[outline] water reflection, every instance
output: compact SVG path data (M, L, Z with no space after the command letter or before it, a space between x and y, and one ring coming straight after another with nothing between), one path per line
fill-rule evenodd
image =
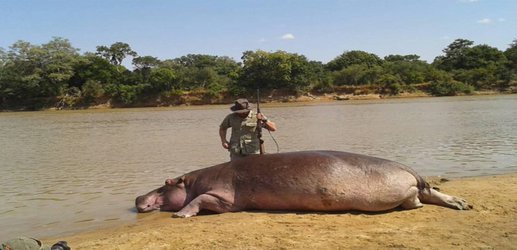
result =
M0 113L0 182L2 186L0 193L0 235L6 238L22 235L37 237L85 230L98 226L135 220L133 204L136 196L155 188L167 178L228 160L228 154L220 145L217 130L220 122L228 112L228 106L209 107L48 112ZM279 130L273 134L278 142L281 152L317 149L326 149L356 152L391 159L411 166L423 175L439 175L451 177L517 172L517 109L517 96L499 96L413 99L409 100L389 100L331 103L312 105L264 105L263 111L278 124ZM275 152L276 148L270 136L264 133L267 152Z

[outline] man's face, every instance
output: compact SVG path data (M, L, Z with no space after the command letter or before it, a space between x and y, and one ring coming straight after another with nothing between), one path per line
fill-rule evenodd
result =
M245 113L237 113L240 118L246 118L248 116L249 112L249 111Z

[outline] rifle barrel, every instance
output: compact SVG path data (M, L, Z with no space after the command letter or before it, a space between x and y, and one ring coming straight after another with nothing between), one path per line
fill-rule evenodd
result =
M257 120L257 136L259 140L260 144L260 154L264 154L265 153L264 140L260 139L262 138L262 122L261 120ZM258 88L257 90L257 114L261 112L260 109L260 93Z

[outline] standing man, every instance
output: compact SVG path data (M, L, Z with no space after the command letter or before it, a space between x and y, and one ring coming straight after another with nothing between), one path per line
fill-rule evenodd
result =
M230 150L230 156L231 160L253 154L260 154L260 142L257 136L257 121L261 119L263 127L271 131L276 131L276 126L274 122L270 121L261 112L255 115L252 109L252 104L246 99L242 98L235 101L234 105L230 108L233 112L225 117L220 126L219 133L222 145L226 149ZM230 140L228 143L226 136L228 128L232 128Z

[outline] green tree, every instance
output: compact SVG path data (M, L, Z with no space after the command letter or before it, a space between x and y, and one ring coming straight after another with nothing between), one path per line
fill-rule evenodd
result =
M467 52L475 42L469 40L463 39L457 39L448 46L448 47L442 50L445 54L444 56L439 56L435 59L433 63L437 68L449 71L455 69L464 69L467 55Z
M420 56L413 54L409 55L389 55L384 58L385 61L392 62L402 62L400 61L407 62L416 62L420 61Z
M211 94L215 95L227 89L235 82L241 66L232 59L228 57L223 57L208 55L194 54L190 54L173 60L165 60L162 66L173 69L177 74L177 85L181 89L185 90L204 89L210 90Z
M41 67L43 71L44 77L54 85L66 85L68 80L72 77L73 73L73 67L79 58L78 49L74 48L67 39L56 37L48 43L42 45L41 48L43 51L43 55Z
M402 91L402 87L401 83L402 81L398 75L393 75L388 73L380 76L379 80L380 84L381 90L380 89L381 94L397 95L398 94Z
M243 62L243 66L239 83L243 88L250 90L258 88L265 89L284 89L292 91L301 92L307 90L316 79L316 75L311 65L305 56L279 51L271 53L259 50L257 51L248 51L244 52L242 58Z
M9 51L2 56L3 73L0 80L0 92L4 101L9 100L14 104L24 105L26 103L30 103L32 99L39 98L38 105L39 105L66 92L68 87L68 81L74 74L73 69L78 57L77 49L71 46L70 42L66 39L54 37L51 41L40 46L34 45L24 41L19 41L15 43L10 47Z
M471 48L466 51L465 60L466 60L463 69L470 69L483 68L491 66L495 66L497 67L506 65L507 60L503 52L496 48L484 44L482 45L478 45Z
M143 56L141 57L134 57L132 61L132 63L136 69L140 70L144 69L148 69L153 68L159 66L161 62L158 58L150 56Z
M504 52L504 54L507 59L507 71L500 75L500 78L496 87L501 90L505 90L509 88L513 82L517 81L517 39L510 44L509 48L507 48Z
M427 73L431 70L431 65L424 61L419 60L419 56L415 55L390 55L385 57L385 62L383 66L384 71L388 74L396 76L401 81L398 83L407 84L413 84L420 83L431 80L431 76Z
M107 60L94 54L90 53L87 53L79 59L75 65L73 70L75 75L70 79L70 85L75 87L80 88L88 81L93 81L98 82L101 86L105 86L109 84L114 84L122 81L122 73L119 72L117 66L113 65Z
M156 67L160 65L160 60L155 57L149 56L144 56L142 57L135 57L132 62L135 68L133 72L133 76L138 83L143 84L150 84L151 70Z
M228 57L224 56L223 57L217 56L198 54L188 54L188 55L177 58L173 60L175 64L187 68L195 68L200 69L207 68L211 68L219 75L228 75L236 71L240 68L240 65L232 59Z
M87 82L86 83L82 85L81 92L82 103L86 105L89 105L93 103L104 95L104 89L103 85L99 82L94 80L87 80Z
M10 90L7 83L5 81L7 77L6 62L7 62L6 57L7 59L6 54L4 49L0 47L0 108L4 106L7 101L7 97L9 94Z
M150 79L150 88L151 88L153 92L159 92L173 90L177 83L177 77L175 73L172 69L159 67L158 68L154 68L151 70Z
M504 54L508 61L508 68L516 74L517 74L517 39L511 43L509 48L504 51Z
M453 79L452 75L448 72L444 70L438 69L437 68L430 65L430 67L428 67L426 73L425 72L426 78L425 82L434 81L452 81Z
M353 51L348 51L339 56L327 63L326 67L332 71L339 71L352 65L364 65L369 68L372 68L376 66L380 66L382 64L382 60L377 55L370 53L362 51L355 50Z
M131 49L130 45L126 43L120 42L116 42L109 47L105 46L97 46L97 54L103 57L111 63L115 65L121 65L123 60L128 56L131 56L136 57L137 53Z
M445 56L438 57L433 64L442 69L451 72L455 80L472 85L477 89L490 89L498 86L498 81L508 75L506 66L509 64L503 52L493 47L486 45L478 45L474 46L472 41L461 39L457 39L444 50Z
M321 62L317 61L311 61L309 62L310 72L314 73L314 78L311 85L311 90L314 90L318 92L332 92L334 86L332 82L332 79L330 71L326 69L325 65Z
M134 85L126 85L122 84L117 86L116 87L116 91L114 95L114 96L118 102L119 101L126 105L133 104L138 101L140 96L143 92L145 88L145 85L140 84Z
M451 81L439 81L435 82L432 82L429 86L427 91L433 95L438 96L454 96L460 94L468 94L472 93L473 89L473 87L467 84L461 83L463 82Z
M371 67L365 64L355 64L347 67L339 71L333 72L333 80L335 85L357 85L374 84L378 82L379 78L383 73L383 70L381 66L377 66Z

